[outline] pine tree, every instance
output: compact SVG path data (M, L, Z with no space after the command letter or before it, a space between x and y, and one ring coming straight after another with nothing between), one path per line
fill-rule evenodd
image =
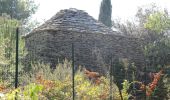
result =
M113 26L112 25L111 17L112 13L112 9L111 0L103 0L101 3L100 10L99 19L97 19L105 25L109 27Z

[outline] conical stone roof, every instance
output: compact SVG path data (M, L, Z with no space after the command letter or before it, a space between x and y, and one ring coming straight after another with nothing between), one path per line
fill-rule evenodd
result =
M57 13L57 14L47 21L42 25L33 31L33 32L37 31L52 30L57 30L72 31L79 32L96 33L100 33L107 34L112 33L113 35L113 31L109 28L107 27L103 24L99 22L82 10L79 10L71 8L69 9L61 10L61 11ZM115 31L114 33L116 33Z

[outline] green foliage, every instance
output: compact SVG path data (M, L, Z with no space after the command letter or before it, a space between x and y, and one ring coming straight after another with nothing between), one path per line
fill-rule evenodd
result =
M100 21L105 25L109 27L113 26L112 25L111 17L112 15L112 9L111 0L102 0L101 6L100 9L99 19L98 20Z
M18 21L16 20L12 20L4 17L0 17L0 39L1 43L0 41L1 44L0 44L2 48L2 51L4 48L4 52L1 54L4 54L4 57L9 60L9 59L14 57L13 55L15 52L15 39L16 41L15 37L16 33L16 29L19 25Z
M38 21L34 20L35 21L32 21L29 19L33 13L34 14L37 10L38 6L35 4L34 0L0 0L0 16L6 16L4 17L8 16L8 18L17 19L19 22L20 20L20 31L22 34L23 35L27 34L28 33L33 30L33 29L39 25Z
M5 71L9 71L9 67L14 65L11 65L15 63L15 34L16 28L18 25L18 21L16 20L12 20L7 18L1 17L0 18L0 65L1 69L2 69L0 73L4 73L2 75L6 76L5 75L4 71L5 73Z
M32 68L29 73L23 73L22 79L21 81L22 85L27 84L31 84L29 83L40 81L41 83L44 87L42 94L45 99L43 100L56 100L54 99L61 100L67 100L72 98L72 79L71 75L72 75L71 67L72 69L71 62L65 60L64 63L61 63L56 66L56 68L57 69L51 70L49 65L40 64L40 63L32 65L33 70ZM95 99L100 100L102 99L99 98L104 98L101 100L103 100L109 99L109 87L110 89L109 79L105 77L101 77L100 80L101 80L101 84L98 85L96 84L92 81L88 79L82 71L78 70L77 71L75 75L75 85L76 99L89 100L93 100ZM117 86L114 83L113 85L113 96L115 100L119 100L120 96L119 95ZM43 76L44 79L37 79L37 75Z
M55 85L57 86L44 91L43 94L48 100L68 100L72 98L71 95L72 97L72 85L70 79L69 80L67 76L67 79L62 81L55 81Z
M170 18L167 12L169 12L165 9L163 10L158 7L154 5L149 5L149 7L144 6L144 7L139 8L137 14L136 13L137 22L130 22L130 24L118 24L119 29L126 35L130 35L128 34L125 33L131 33L129 34L135 36L139 37L137 38L142 38L144 42L143 44L145 57L146 62L146 66L145 66L147 71L154 72L160 69L161 68L166 66L170 64L170 43L170 39L168 35L170 33L166 30L169 30ZM168 74L168 71L167 71L169 68L166 69L166 74ZM133 72L128 71L127 73L129 74ZM138 72L143 71L138 69L137 68ZM131 80L128 76L128 80L131 81ZM117 76L115 77L120 77L121 76ZM121 80L119 78L117 79ZM121 74L116 74L119 75ZM126 74L125 76L127 76ZM137 74L138 76L138 73Z
M43 86L42 85L30 84L27 86L26 85L24 92L23 90L24 98L29 97L32 99L30 100L38 100L39 95L37 94L40 92L42 92L43 88Z
M170 19L168 15L164 12L155 12L157 13L150 14L147 19L146 23L144 23L144 27L151 30L156 32L159 33L163 32L169 28L170 28Z
M4 17L0 17L0 70L1 78L4 80L2 81L7 81L11 84L13 83L10 81L13 81L12 77L14 77L15 63L16 46L16 28L20 25L18 21L14 19L11 19L7 16L2 16ZM25 45L24 38L23 40L20 36L19 39L19 56L20 58L18 59L22 59L23 55L24 57L26 53L25 49ZM21 67L20 65L19 71L21 71Z
M161 67L165 67L165 66L170 64L169 60L170 58L169 51L170 53L170 39L166 37L164 38L163 38L157 42L153 43L151 43L145 46L144 53L145 51L145 56L148 60L148 64L153 68L158 69ZM155 68L156 66L158 68Z
M129 94L127 92L129 88L130 84L127 80L124 80L123 84L122 82L123 88L122 90L123 100L128 100Z
M15 100L16 94L18 91L19 93L19 89L17 89L12 91L11 92L11 93L6 94L4 98L3 96L3 99L11 100Z
M71 62L67 61L69 60L64 60L63 63L58 63L60 64L56 65L56 69L53 70L51 69L49 64L37 63L36 64L34 63L31 64L30 67L31 68L30 71L26 70L26 71L22 73L21 82L25 84L26 83L35 82L36 80L36 76L38 75L42 75L45 79L54 80L64 80L68 77L66 76L71 76L72 72L72 67ZM25 80L26 79L28 80Z
M163 67L166 65L170 64L169 60L170 58L169 54L170 50L170 39L167 35L168 33L167 31L170 27L170 18L166 11L157 10L157 11L152 12L147 16L146 21L144 24L144 27L150 31L150 35L151 33L153 38L153 41L145 45L144 52L145 52L145 56L148 61L149 65L151 65L153 67L157 66L160 67L160 66Z
M34 14L37 9L37 5L35 4L33 0L0 0L0 14L1 16L4 12L5 13L9 15L13 18L14 18L18 20L22 20L26 19L32 15L33 14Z
M22 99L27 100L39 100L40 95L39 94L41 91L42 93L43 87L44 86L32 83L22 88L19 88L14 90L9 93L6 94L3 98L3 99L7 100L5 99L10 100L16 100L17 97L17 100L24 100Z
M75 79L76 86L75 84L76 99L78 100L82 99L83 100L95 100L93 99L101 100L99 99L103 98L102 100L108 99L109 97L109 80L103 77L104 78L100 79L104 81L99 85L96 85L90 81L85 77L84 76L83 74L76 74ZM67 78L67 80L59 81L61 82L57 81L56 80L57 85L58 86L51 89L48 91L44 92L46 96L49 100L55 100L53 99L62 100L69 100L67 99L72 98L72 89L71 78ZM113 96L115 99L119 98L119 95L117 93L118 91L115 84L113 86L114 91Z

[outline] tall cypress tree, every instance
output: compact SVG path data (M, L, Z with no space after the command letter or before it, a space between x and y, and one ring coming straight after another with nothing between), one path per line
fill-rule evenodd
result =
M107 26L110 27L112 26L111 16L112 14L112 9L111 0L102 0L100 8L99 19L98 20Z

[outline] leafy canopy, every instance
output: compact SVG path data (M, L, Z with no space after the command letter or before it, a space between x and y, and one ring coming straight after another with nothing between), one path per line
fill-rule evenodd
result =
M160 33L168 29L169 27L170 29L170 19L168 15L164 12L160 12L162 11L158 12L157 12L149 15L147 19L146 23L144 23L144 27L153 31Z
M33 0L0 0L0 14L1 16L4 12L5 13L9 15L13 18L14 18L18 20L22 20L26 19L32 15L33 14L34 14L38 7Z

